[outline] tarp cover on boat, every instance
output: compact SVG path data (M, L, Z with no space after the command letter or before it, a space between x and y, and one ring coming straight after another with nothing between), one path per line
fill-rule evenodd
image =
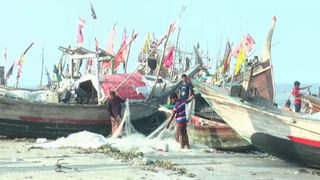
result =
M137 87L143 87L147 85L142 81L142 77L143 76L138 73L134 73L130 74L119 74L107 75L103 78L106 78L101 82L101 86L104 94L107 98L109 95L110 90L116 90L116 94L120 97L124 99L128 98L129 99L145 99L145 98L142 94L138 94L136 90Z

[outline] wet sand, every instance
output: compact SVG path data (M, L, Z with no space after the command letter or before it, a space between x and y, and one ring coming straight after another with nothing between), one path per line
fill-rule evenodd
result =
M258 179L262 180L281 179L319 179L320 170L312 169L303 167L274 158L266 154L258 153L228 153L213 150L209 151L194 149L169 152L156 151L144 153L144 159L154 160L168 160L174 163L179 167L186 169L187 174L179 175L177 171L172 170L168 170L158 167L153 168L149 165L142 165L133 161L125 162L119 159L116 159L101 153L87 153L83 150L77 148L43 149L29 149L28 146L35 143L29 140L14 140L0 139L0 179L99 179L108 179L112 180L119 179L131 180L140 179L200 179ZM55 172L57 161L61 158L59 164L68 168L60 168L61 172Z

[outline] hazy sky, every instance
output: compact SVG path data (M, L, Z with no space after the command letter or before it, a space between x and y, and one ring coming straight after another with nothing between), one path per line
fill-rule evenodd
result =
M45 50L45 66L52 72L53 64L58 62L61 53L58 49L59 46L76 46L76 36L78 17L83 17L86 22L83 30L84 38L84 47L94 50L94 37L98 38L101 48L105 49L107 39L113 24L117 21L117 29L115 49L118 49L124 26L130 35L133 29L139 33L137 40L133 43L132 52L130 56L129 71L134 70L138 52L141 48L147 32L154 32L156 36L161 37L167 30L168 25L176 19L182 6L187 7L179 24L181 28L180 41L180 47L192 50L192 45L199 42L204 51L208 50L210 57L222 56L227 38L237 45L242 35L248 32L252 35L256 43L255 54L260 55L260 49L268 30L273 15L277 15L277 22L273 38L272 58L276 83L291 82L299 80L303 83L319 83L319 59L318 55L320 38L320 3L316 0L281 1L277 0L243 0L239 1L229 0L128 0L91 0L98 18L94 23L91 16L89 0L11 0L9 1L1 1L0 12L1 31L0 36L0 65L4 65L3 54L5 47L7 47L8 60L7 66L11 65L14 60L18 59L20 55L31 42L36 42L25 57L23 72L20 81L20 85L38 85L40 81L42 46ZM13 86L16 75L16 71L11 78L9 84ZM177 35L177 29L170 40L174 42Z

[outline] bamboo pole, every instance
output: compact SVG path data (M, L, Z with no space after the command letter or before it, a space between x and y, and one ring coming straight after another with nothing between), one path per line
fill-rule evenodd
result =
M175 65L175 61L177 56L178 45L179 41L181 28L179 26L179 28L176 41L175 48L175 54L173 62L174 60L174 62L172 66L171 79L170 77L171 81L173 79L175 66L173 65Z
M40 85L40 89L42 86L43 75L44 65L44 47L42 47L42 59L41 72Z
M128 48L128 52L125 64L124 73L126 73L127 72L128 62L129 57L131 48L131 44L132 44L131 42ZM134 35L134 29L132 32L131 39L133 39Z
M155 92L155 87L156 89L157 82L159 78L161 67L162 64L164 59L166 48L170 34L171 34L171 28L172 30L171 24L167 33L167 36L165 42L162 56L161 60L158 64L157 69L157 74L155 82L153 87L152 88L151 92L149 96L149 98L151 98Z

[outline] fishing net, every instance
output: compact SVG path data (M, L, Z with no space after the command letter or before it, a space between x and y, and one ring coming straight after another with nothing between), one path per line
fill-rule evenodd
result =
M130 118L130 114L129 99L125 102L125 110L123 116L123 117L119 126L115 132L112 136L113 138L120 137L129 136L133 134L139 134L139 133L134 127L131 122Z

